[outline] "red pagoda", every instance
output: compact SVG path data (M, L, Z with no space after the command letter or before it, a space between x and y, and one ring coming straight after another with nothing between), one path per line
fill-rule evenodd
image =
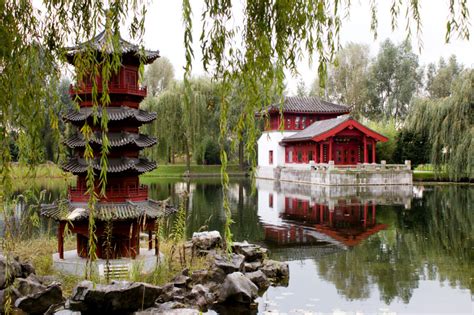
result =
M96 253L98 258L115 258L126 257L135 258L140 252L140 232L148 232L148 249L153 250L153 235L157 218L171 211L171 207L148 198L148 188L139 184L139 175L156 168L156 163L140 156L140 150L156 145L157 139L139 133L139 127L156 119L156 114L139 109L139 105L148 92L138 83L140 59L147 65L159 57L159 51L140 50L138 46L119 38L119 46L121 57L121 65L119 71L112 76L108 83L108 93L111 101L107 106L109 151L108 158L106 194L94 206L94 216L96 224L97 246ZM66 225L71 232L77 234L77 255L84 258L88 256L88 222L90 210L88 206L89 195L87 194L86 181L88 162L84 159L85 141L79 130L86 122L95 131L89 143L93 149L95 158L92 163L96 178L96 184L98 192L98 175L101 170L100 160L102 144L101 114L102 110L100 100L96 123L94 123L92 93L93 83L87 74L82 82L76 82L76 86L71 85L70 95L80 97L79 110L71 110L63 115L64 120L76 127L77 133L64 143L73 150L74 156L62 166L63 170L73 173L77 176L76 187L70 187L68 191L68 200L43 207L43 215L58 220L58 250L60 259L64 259L63 236ZM93 39L68 50L67 57L68 62L73 65L77 55L92 47L99 61L106 54L111 55L114 51L104 31ZM104 246L107 222L112 224L112 235L107 250ZM102 79L99 75L97 79L97 101L102 94ZM155 236L155 254L158 255L157 240Z

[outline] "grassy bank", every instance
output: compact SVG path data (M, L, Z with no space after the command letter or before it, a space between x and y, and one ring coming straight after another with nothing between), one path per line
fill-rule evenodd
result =
M157 169L156 169L141 176L143 177L176 177L180 178L186 175L186 165L182 164L171 164L167 165L159 165ZM205 177L220 176L221 166L219 165L191 165L191 169L188 177ZM227 170L230 175L240 176L244 176L248 173L239 170L239 165L235 164L229 165Z
M470 182L472 183L474 179L472 179L468 180L467 178L459 181L455 181L451 180L447 174L443 172L437 174L433 171L419 170L414 170L413 173L413 181L418 182L458 182L460 183L465 182Z

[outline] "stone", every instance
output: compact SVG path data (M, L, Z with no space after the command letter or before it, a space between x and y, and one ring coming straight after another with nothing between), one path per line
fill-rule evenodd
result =
M158 297L156 298L156 302L163 303L171 301L176 300L177 297L184 299L185 290L182 288L176 287L175 288L174 283L169 283L162 287L162 291Z
M246 263L247 262L262 261L267 255L268 251L267 249L255 244L249 244L249 243L245 241L243 242L234 242L232 248L234 253L244 255Z
M11 286L10 285L9 289L6 289L0 290L0 313L3 314L5 313L4 307L5 305L5 295L7 292L7 290L10 290L10 292L9 292L12 305L13 306L15 302L21 295L19 291L15 288Z
M218 301L221 302L236 302L246 304L252 303L257 296L258 292L257 286L240 272L233 272L235 273L228 274L221 288Z
M230 257L226 255L215 255L214 258L214 265L219 268L223 270L226 274L232 273L238 271L243 271L244 269L244 264L245 258L243 255L235 254L231 254Z
M191 278L182 274L181 274L177 276L170 282L173 282L175 287L186 288L191 281Z
M42 314L46 313L49 309L55 306L64 302L61 287L59 283L53 283L38 293L32 294L19 298L15 302L15 307L16 307L29 314Z
M69 304L71 310L92 313L115 313L120 312L124 313L131 312L141 309L148 308L154 305L155 301L163 292L163 288L157 286L153 286L145 283L122 281L114 281L109 285L99 285L93 286L92 282L88 281L82 281L79 285L75 287Z
M42 285L35 277L29 277L25 279L21 278L16 278L17 288L18 290L22 296L39 293L40 292L46 289L46 286Z
M289 276L289 268L287 263L277 261L273 260L265 260L262 267L260 269L267 277L272 279L275 280L280 280L287 279Z
M1 255L0 256L0 289L4 289L7 284L13 282L14 278L17 278L22 277L22 271L20 263L17 260L13 259L7 263L7 258ZM7 270L8 272L8 278L7 275Z
M20 263L21 270L22 276L22 277L26 278L27 277L31 274L35 274L35 269L32 264L28 262L23 262L25 263Z
M259 289L259 290L263 290L267 289L270 285L270 283L267 277L261 270L256 270L258 271L247 273L244 275L255 284Z
M212 304L215 298L214 294L211 293L209 289L205 286L201 284L198 284L193 287L191 291L186 298L187 298L189 304L192 305L197 306L200 310L206 309L208 305Z
M217 231L207 231L203 232L194 232L191 240L194 247L201 250L209 250L214 248L219 247L222 245L222 238L219 232Z
M184 304L176 302L168 302L161 304L157 307L155 307L136 312L133 314L138 315L148 315L163 314L170 315L168 314L175 315L197 315L201 313L198 310L189 308L184 308L186 307Z
M247 272L252 272L256 271L262 266L262 262L258 261L254 261L256 262L245 262L244 265L244 271Z

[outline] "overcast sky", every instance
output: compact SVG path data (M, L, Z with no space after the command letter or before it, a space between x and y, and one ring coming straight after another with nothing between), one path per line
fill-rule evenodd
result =
M181 9L181 0L155 0L150 4L146 18L144 42L147 49L159 49L162 56L166 56L173 63L177 79L181 79L183 74L184 56L183 31ZM423 0L421 4L421 16L423 24L423 32L422 36L423 46L420 56L420 63L425 65L431 62L437 62L441 56L447 58L453 53L465 66L474 67L474 43L472 38L470 42L453 39L450 44L445 44L444 40L448 13L448 0ZM374 41L370 28L370 12L368 0L353 1L349 20L344 20L341 32L342 45L348 42L366 43L370 45L370 55L374 56L377 52L381 41L389 38L395 42L401 42L405 37L405 31L404 10L400 13L399 30L391 32L391 21L389 9L391 1L378 1L379 14L378 39ZM195 60L193 66L193 75L199 75L204 74L201 64L201 56L198 42L202 25L201 18L202 1L191 0L194 14L193 19L195 47ZM309 66L307 60L299 62L299 71L308 88L316 76L316 65ZM297 78L287 77L287 85L289 94L294 94ZM469 8L472 22L474 14L474 1L469 1ZM414 35L412 41L414 50L418 53L418 41ZM474 32L471 21L471 34ZM414 29L413 34L417 33Z

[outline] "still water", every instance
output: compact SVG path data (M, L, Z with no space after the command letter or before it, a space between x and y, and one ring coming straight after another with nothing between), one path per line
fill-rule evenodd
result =
M474 265L474 186L451 185L433 186L355 188L325 188L258 180L253 194L250 181L233 179L230 186L230 197L233 220L232 230L235 240L258 243L270 249L271 258L288 262L290 269L289 283L285 286L269 288L258 300L258 313L300 314L325 313L337 314L372 313L416 313L473 314ZM188 209L187 232L189 237L197 230L222 230L225 219L222 207L222 193L219 179L195 179L190 181L146 178L144 183L150 186L150 197L157 200L170 198L176 203L183 192L188 194ZM50 198L57 198L60 188L50 189ZM51 227L43 223L42 231L50 231Z
M270 249L272 258L289 262L291 279L286 287L270 287L258 301L258 312L299 313L447 313L473 314L474 249L474 187L455 185L432 186L355 188L322 188L257 180L257 191L253 193L248 180L236 180L231 183L230 194L234 224L232 228L235 240L260 243ZM178 181L155 181L150 183L153 198L162 199L170 195L174 198L185 191L189 193L188 236L199 229L222 230L224 219L220 181L207 179L188 182Z

